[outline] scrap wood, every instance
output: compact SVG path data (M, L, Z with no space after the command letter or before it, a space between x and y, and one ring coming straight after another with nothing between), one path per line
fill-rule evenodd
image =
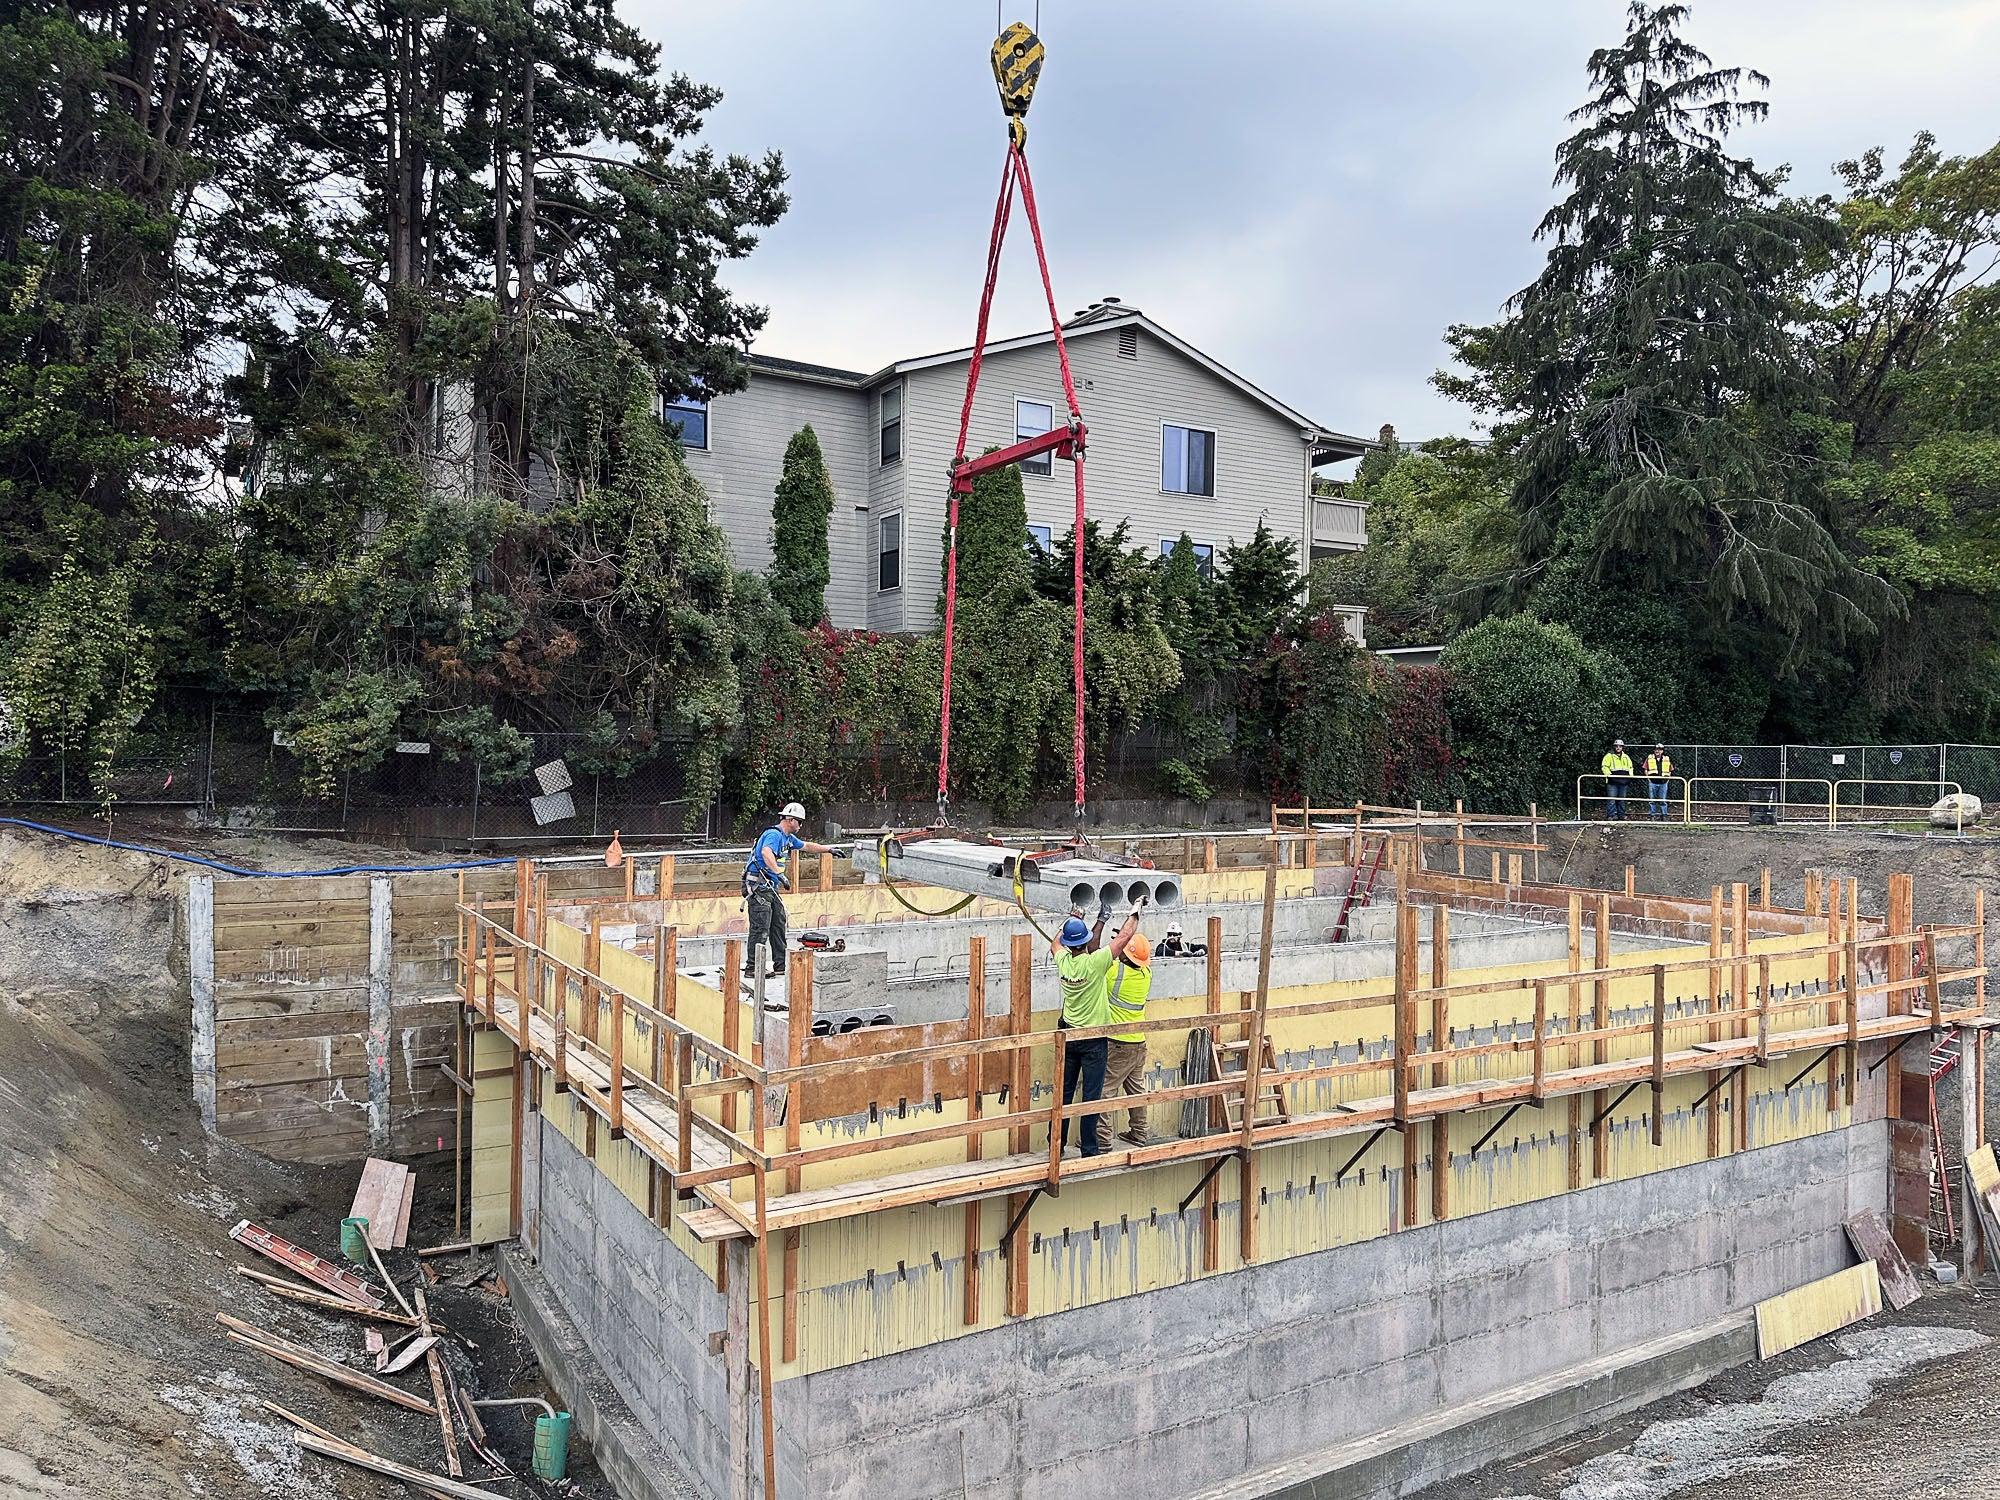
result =
M368 1225L367 1238L372 1247L379 1249L402 1248L407 1232L407 1210L405 1205L410 1195L414 1174L408 1166L371 1156L364 1163L350 1211L350 1217L365 1219Z
M1895 1243L1880 1213L1868 1210L1847 1219L1844 1227L1850 1243L1863 1260L1872 1260L1878 1268L1883 1294L1892 1307L1901 1310L1921 1297L1921 1286L1902 1251Z
M414 1327L415 1318L390 1309L370 1307L247 1267L237 1266L231 1268L235 1274L258 1284L274 1294L317 1309L342 1312L375 1321Z
M374 1328L368 1328L364 1334L364 1346L367 1352L376 1356L376 1367L378 1371L383 1368L387 1358L387 1345L380 1331Z
M362 1307L380 1309L385 1303L385 1297L365 1280L333 1262L298 1247L269 1230L246 1219L238 1222L228 1233L231 1239L272 1260L339 1297Z
M431 1247L420 1248L415 1252L419 1258L428 1258L469 1251L475 1247L469 1240Z
M439 1421L448 1471L455 1478L463 1476L463 1468L459 1455L451 1404L448 1397L442 1361L436 1349L437 1339L432 1335L427 1303L421 1286L414 1289L420 1332L431 1339L423 1350L433 1395L436 1414Z
M392 1478L446 1500L494 1500L491 1491L431 1474L373 1454L347 1443L324 1438L303 1429L294 1435L301 1448Z
M475 1402L458 1383L450 1368L446 1365L446 1380L449 1393L468 1443L483 1462L498 1475L509 1476L513 1471L503 1457L490 1446L487 1433L477 1411Z
M389 1358L384 1368L386 1373L399 1373L407 1369L419 1359L424 1357L439 1341L436 1334L421 1334L406 1342L401 1350Z
M217 1321L225 1327L231 1340L301 1369L408 1409L429 1413L434 1409L430 1403L346 1365L227 1314L217 1313Z

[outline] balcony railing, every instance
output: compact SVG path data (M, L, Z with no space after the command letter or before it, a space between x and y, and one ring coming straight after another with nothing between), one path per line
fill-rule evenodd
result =
M1364 547L1367 542L1367 505L1363 502L1314 497L1312 504L1312 541L1315 546L1353 548Z

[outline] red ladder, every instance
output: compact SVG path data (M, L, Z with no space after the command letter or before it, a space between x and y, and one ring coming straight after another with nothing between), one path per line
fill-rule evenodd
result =
M1358 863L1351 869L1349 885L1332 934L1332 941L1338 943L1346 941L1350 916L1357 904L1364 906L1370 904L1375 886L1386 855L1388 841L1386 837L1376 837L1373 858L1364 864Z

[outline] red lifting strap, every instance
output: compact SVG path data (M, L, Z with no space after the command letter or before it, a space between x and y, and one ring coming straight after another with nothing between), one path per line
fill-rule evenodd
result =
M986 269L953 463L948 523L938 800L940 822L947 821L957 562L956 547L960 497L970 491L977 474L1047 452L1072 461L1075 475L1073 593L1073 687L1075 703L1073 750L1075 812L1080 826L1085 802L1084 671L1084 581L1083 548L1085 510L1084 457L1086 435L1049 270L1027 160L1018 146L1010 142L990 236ZM1068 427L1016 443L969 461L965 451L986 341L1001 252L1017 184L1030 229L1046 299L1069 415Z

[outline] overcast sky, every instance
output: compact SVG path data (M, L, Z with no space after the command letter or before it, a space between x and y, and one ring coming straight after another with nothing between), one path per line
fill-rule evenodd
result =
M1364 435L1391 420L1406 438L1470 430L1470 415L1429 388L1449 323L1487 320L1541 265L1531 230L1551 200L1552 149L1585 91L1588 52L1621 36L1624 0L1210 0L1044 0L1039 26L1050 54L1030 119L1030 155L1063 312L1117 295L1323 424ZM991 0L629 0L631 15L664 45L664 64L726 91L707 135L722 150L781 150L791 173L792 210L728 281L771 312L759 351L860 369L969 342L1005 137L986 57L995 22ZM1976 152L1995 141L1994 79L2000 75L2000 0L1695 0L1689 36L1718 62L1769 73L1771 118L1738 134L1736 146L1766 167L1790 163L1797 188L1831 187L1831 164L1880 143L1895 157L1920 128L1954 152ZM1046 326L1024 226L1017 216L994 322L997 334ZM1010 4L1006 18L1034 20L1034 0Z

